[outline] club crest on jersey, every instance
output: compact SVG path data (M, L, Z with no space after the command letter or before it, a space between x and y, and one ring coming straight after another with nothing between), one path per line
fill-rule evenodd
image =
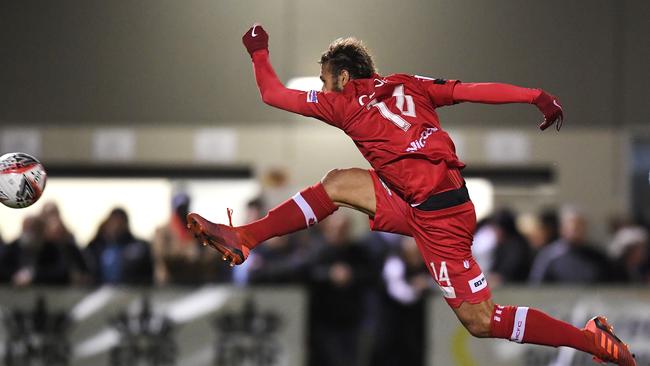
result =
M306 101L309 103L318 103L318 95L316 90L310 90L307 94L307 96Z
M438 131L438 129L434 127L430 127L432 128L427 128L423 131L418 139L410 142L410 146L406 148L406 152L415 152L425 147L426 143L426 141L434 132Z

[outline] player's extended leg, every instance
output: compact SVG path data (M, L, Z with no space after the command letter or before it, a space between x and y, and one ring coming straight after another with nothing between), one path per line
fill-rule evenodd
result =
M261 219L243 226L235 227L213 223L194 213L188 214L188 226L204 245L210 245L223 254L224 258L232 264L241 264L256 245L272 237L285 235L314 225L337 210L341 206L353 208L372 216L376 205L373 181L368 170L357 168L337 169L328 172L320 182L301 191L288 200L269 211L267 215Z
M521 343L527 343L557 347L562 346L571 347L592 354L599 361L606 361L621 365L636 365L634 359L627 346L616 337L612 328L602 316L591 319L583 329L579 329L570 324L554 318L534 308L495 305L491 299L475 304L464 302L458 307L453 309L459 319L473 336L485 338L502 338Z
M494 305L486 278L472 256L471 245L476 219L471 201L447 210L429 211L411 209L413 235L420 248L422 255L445 298L463 325L476 337L487 337L508 339L517 342L553 346L568 346L591 354L599 359L627 366L636 365L627 347L616 337L604 318L600 317L590 320L584 329L579 329L565 322L555 319L536 309L524 307ZM376 216L381 216L382 201L378 199Z

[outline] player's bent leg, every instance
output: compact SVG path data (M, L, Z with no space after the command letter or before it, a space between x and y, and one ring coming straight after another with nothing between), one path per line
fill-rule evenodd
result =
M373 181L369 170L358 168L349 168L347 169L336 169L332 170L325 175L321 181L328 195L336 205L346 207L352 208L367 214L372 217L376 210L376 199Z
M534 308L496 305L491 299L475 304L465 302L453 309L459 319L472 335L483 338L487 337L507 339L514 342L553 346L553 347L566 346L592 354L597 362L605 361L627 366L637 365L627 346L613 333L613 329L603 317L595 317L588 322L584 329L579 329L570 324L554 318Z
M223 254L223 259L233 264L241 264L247 257L251 249L266 240L276 236L285 235L314 225L336 211L339 206L351 207L367 213L374 212L374 190L372 180L367 170L352 168L331 171L318 183L299 192L291 198L269 211L267 215L261 219L243 226L236 227L210 222L196 213L189 213L188 218L188 226L197 238L205 245L209 245Z
M474 336L480 338L486 338L491 337L491 317L494 306L492 299L475 304L464 302L457 308L452 308L459 320L468 331Z

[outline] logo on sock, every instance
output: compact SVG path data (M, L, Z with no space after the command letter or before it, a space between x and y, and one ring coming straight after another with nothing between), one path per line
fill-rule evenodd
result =
M526 323L526 319L528 310L528 307L518 307L516 311L515 316L513 327L513 331L511 335L510 340L515 342L522 343L524 335Z
M522 338L523 328L523 321L519 320L521 321L517 321L514 325L513 336L514 341Z
M318 221L316 216L313 210L309 204L299 192L292 197L293 200L298 206L304 215L306 226L309 227L317 223Z

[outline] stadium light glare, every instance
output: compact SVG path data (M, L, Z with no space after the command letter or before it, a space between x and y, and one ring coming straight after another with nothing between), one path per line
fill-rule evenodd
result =
M287 88L299 90L304 91L317 90L321 90L323 84L319 77L309 76L311 77L299 77L291 78L287 83Z

